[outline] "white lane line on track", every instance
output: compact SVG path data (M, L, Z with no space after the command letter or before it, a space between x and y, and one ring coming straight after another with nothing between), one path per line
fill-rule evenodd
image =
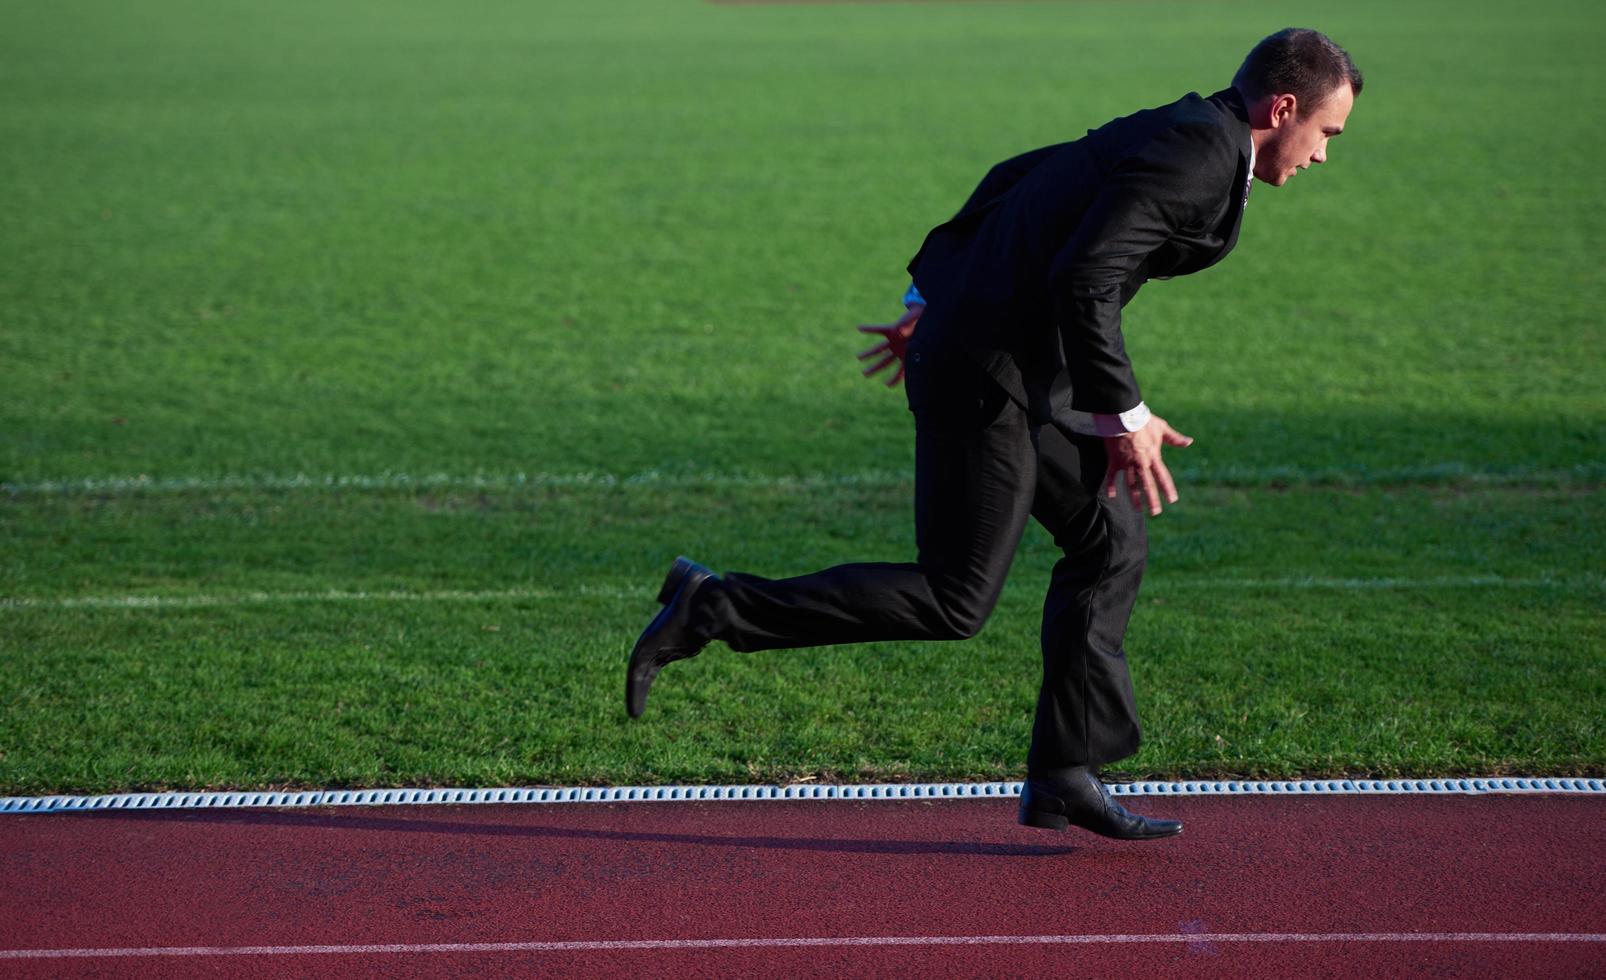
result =
M368 474L228 474L210 477L155 477L147 475L26 480L0 482L0 493L42 496L79 494L166 493L269 490L517 489L529 488L710 487L796 489L899 486L913 483L912 469L830 474L781 475L718 471L642 471L625 475L596 471L479 473L475 474L384 472ZM1293 466L1249 467L1226 466L1176 470L1177 480L1203 485L1247 485L1277 483L1354 485L1456 481L1493 486L1530 483L1563 484L1606 479L1606 465L1586 464L1563 469L1481 468L1456 461L1405 467L1308 468Z
M605 585L584 585L562 589L536 588L489 590L380 591L348 590L264 592L182 595L0 596L0 610L26 608L189 608L308 603L540 601L581 598L636 599L648 596L652 590L645 586ZM1276 578L1150 579L1149 591L1212 589L1283 589L1344 591L1501 588L1576 591L1598 589L1606 585L1606 577L1590 575L1522 577L1476 576L1345 578L1298 576Z
M975 945L1078 945L1166 943L1428 943L1537 942L1606 943L1606 934L1545 933L1378 933L1207 933L1015 936L997 935L913 937L909 936L855 937L773 937L738 939L692 939L469 943L203 947L149 947L0 950L0 959L54 959L58 958L273 955L329 955L520 952L568 952L813 947L936 946Z

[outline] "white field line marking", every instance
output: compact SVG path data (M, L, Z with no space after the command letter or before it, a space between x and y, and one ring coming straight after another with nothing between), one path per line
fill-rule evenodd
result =
M269 490L510 489L527 488L706 487L805 489L903 486L913 482L912 469L792 476L720 471L642 471L628 475L594 471L479 473L474 474L383 472L372 474L228 474L210 477L155 477L148 475L52 479L0 482L0 493L47 496L78 494L164 493ZM1582 464L1565 469L1484 468L1456 462L1415 466L1375 468L1360 467L1310 468L1291 466L1251 467L1226 466L1176 470L1178 483L1246 485L1278 483L1355 485L1455 481L1489 485L1529 483L1561 484L1606 479L1606 464Z
M331 954L338 955L377 954L519 952L571 952L755 948L998 945L1050 945L1176 943L1402 943L1552 942L1589 943L1606 942L1606 934L1552 933L1379 933L1220 933L1008 936L1004 935L940 936L828 937L528 942L208 947L149 947L0 950L0 959L49 959L58 958Z
M538 588L491 590L383 591L342 590L179 595L150 594L48 597L0 597L0 610L30 608L187 608L306 603L540 601L582 598L635 599L647 596L653 591L647 586L583 585L564 589ZM1460 589L1493 588L1587 590L1606 586L1606 576L1579 575L1566 578L1541 577L1459 576L1416 578L1329 578L1304 576L1276 578L1151 579L1149 591L1162 593L1172 589L1243 589L1254 588L1355 591L1360 590Z
M880 487L912 483L912 471L867 471L856 473L789 476L710 471L668 473L652 470L623 475L592 471L556 472L516 472L497 474L404 473L387 471L375 474L241 474L206 477L157 478L149 476L61 479L0 483L0 492L47 496L86 493L166 493L256 490L517 489L523 488L710 487L814 489L851 486Z
M1606 576L1583 573L1562 577L1547 575L1532 577L1505 577L1497 575L1410 577L1380 577L1374 578L1299 576L1263 578L1212 578L1168 579L1163 576L1153 576L1151 588L1158 593L1175 588L1189 589L1206 588L1264 588L1358 590L1498 588L1556 588L1566 590L1606 587Z
M474 602L520 600L545 600L596 597L617 599L645 597L653 593L649 587L579 586L565 589L449 590L417 592L395 591L303 591L184 595L114 595L63 597L0 597L0 609L13 608L175 608L220 607L267 604L374 602Z

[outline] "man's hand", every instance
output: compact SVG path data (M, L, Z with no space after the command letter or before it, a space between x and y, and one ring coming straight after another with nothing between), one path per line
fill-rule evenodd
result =
M858 354L858 360L865 361L883 354L880 360L865 368L862 373L867 377L882 371L896 362L897 368L886 383L888 387L896 386L905 374L904 359L909 337L914 333L919 319L925 308L923 304L911 304L895 323L886 325L859 325L858 330L865 333L877 334L884 338L882 342Z
M1136 432L1103 439L1109 460L1103 488L1107 498L1115 499L1117 477L1124 474L1133 507L1141 510L1143 497L1148 498L1150 515L1158 515L1162 512L1161 491L1169 504L1179 500L1171 475L1161 460L1162 445L1167 444L1180 447L1191 445L1194 440L1176 431L1162 417L1151 415L1149 422Z

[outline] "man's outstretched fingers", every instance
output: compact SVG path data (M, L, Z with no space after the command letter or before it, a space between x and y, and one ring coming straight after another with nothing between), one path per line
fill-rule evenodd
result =
M1143 492L1149 503L1149 512L1151 516L1158 516L1162 511L1161 498L1153 467L1144 467L1141 474L1143 483ZM1155 467L1160 466L1156 460Z
M1163 461L1157 458L1154 464L1154 471L1159 483L1160 488L1164 491L1166 501L1170 503L1176 503L1179 499L1173 479Z
M879 372L898 360L895 355L889 353L880 361L872 366L866 368L862 371L866 377Z

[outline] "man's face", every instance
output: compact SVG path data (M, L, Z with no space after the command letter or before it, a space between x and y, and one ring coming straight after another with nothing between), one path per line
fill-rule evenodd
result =
M1354 103L1354 94L1348 82L1344 80L1314 110L1305 110L1295 104L1281 110L1275 102L1272 109L1274 127L1271 136L1258 148L1253 175L1263 182L1280 187L1298 171L1326 160L1328 140L1342 131Z

